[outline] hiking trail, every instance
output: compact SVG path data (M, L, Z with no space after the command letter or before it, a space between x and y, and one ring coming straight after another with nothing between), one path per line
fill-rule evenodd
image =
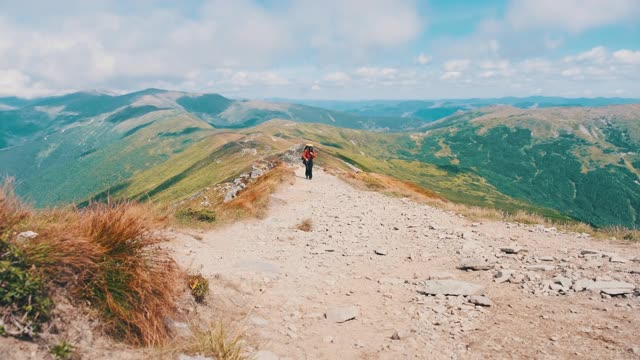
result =
M233 323L244 328L252 345L258 344L258 359L372 359L599 358L638 358L640 353L640 303L636 287L640 284L640 245L591 239L588 235L561 232L552 228L492 221L473 222L461 216L408 200L357 189L317 167L312 181L304 180L304 168L298 166L293 184L285 183L272 195L268 215L263 219L244 221L210 231L172 230L168 245L179 264L208 278L211 290L206 303L183 311L205 318ZM423 294L452 283L433 281L440 279L462 280L462 287L477 285L483 287L473 297ZM312 219L312 231L306 232L295 228L305 219ZM446 293L468 290L444 289Z

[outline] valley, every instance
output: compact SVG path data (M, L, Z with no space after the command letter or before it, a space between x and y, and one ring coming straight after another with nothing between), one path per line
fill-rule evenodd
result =
M13 109L0 111L4 149L0 149L0 172L18 179L17 192L38 207L107 198L149 199L163 203L179 201L206 187L234 179L256 161L276 159L301 142L314 142L325 156L319 158L320 164L341 169L379 173L415 183L451 201L510 212L527 211L560 221L582 221L597 227L621 226L631 228L640 227L640 188L638 182L640 171L640 105L633 104L598 107L557 107L526 109L505 105L474 108L479 102L471 100L454 112L445 111L433 119L407 118L390 111L380 110L380 116L371 116L379 104L357 104L363 111L326 110L310 106L247 100L231 100L215 94L196 94L150 89L117 96L94 93L79 93L54 98L5 102Z

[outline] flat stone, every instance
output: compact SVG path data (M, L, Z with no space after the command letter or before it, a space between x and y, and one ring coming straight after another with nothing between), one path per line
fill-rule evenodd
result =
M434 273L430 273L426 276L426 280L437 280L448 279L452 279L455 277L452 273L446 272L432 272Z
M38 235L38 233L31 231L24 231L26 232L22 232L17 235L17 241L25 241L33 239L37 237Z
M538 258L541 261L550 262L555 261L555 258L552 256L542 256Z
M583 251L582 249L580 253L583 255L592 255L601 254L601 252L597 250L589 249L584 249Z
M609 294L605 291L615 291L617 293L623 290L627 291L623 293L630 293L634 291L635 285L630 283L619 281L596 281L588 285L587 290L599 290L603 292Z
M500 248L500 251L504 253L511 254L517 254L524 250L519 246L514 244L514 245L503 247Z
M619 256L614 256L610 257L610 262L613 263L626 263L627 261L627 260Z
M578 292L586 290L594 283L595 283L593 280L589 279L581 279L574 282L572 287L574 291Z
M374 252L377 255L383 256L387 255L387 253L386 249L375 249Z
M458 269L463 270L467 270L480 271L489 270L494 268L494 263L488 262L487 260L474 258L475 259L468 259L463 261L458 267Z
M494 276L496 282L498 283L502 283L508 281L516 271L509 269L501 269L496 272Z
M560 276L556 276L558 277L553 278L554 283L561 285L563 288L567 290L571 288L573 283L574 282L570 279L565 277Z
M359 314L359 306L348 306L346 307L342 307L329 309L325 314L325 316L329 321L338 323L342 323L351 320L355 319Z
M530 265L526 267L528 270L537 271L550 271L555 269L555 266L549 265Z
M601 292L608 295L613 296L628 294L633 292L633 289L625 288L604 288L606 289L601 289Z
M469 297L468 301L473 304L476 305L488 307L493 306L493 305L492 301L488 298L484 296L479 296L475 295Z
M445 280L429 280L425 281L424 286L416 290L420 293L426 295L439 295L437 294L445 295L466 296L475 295L483 290L483 286L477 284L469 283L457 280L447 279Z

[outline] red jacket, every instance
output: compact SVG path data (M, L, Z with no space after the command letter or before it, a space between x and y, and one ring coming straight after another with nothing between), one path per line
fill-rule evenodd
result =
M305 149L302 155L302 158L305 160L315 159L316 157L316 155L315 151L311 151L310 149Z

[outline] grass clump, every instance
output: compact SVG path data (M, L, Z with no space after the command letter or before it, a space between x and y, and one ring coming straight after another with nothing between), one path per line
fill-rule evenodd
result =
M31 214L14 195L11 180L6 180L0 187L0 328L0 335L9 335L17 337L34 337L40 329L42 323L46 321L53 304L46 292L45 285L37 270L32 268L23 252L9 240L16 226L27 219Z
M55 345L51 348L49 352L54 356L56 360L62 360L71 359L74 354L75 347L69 343L65 340L62 340L61 342Z
M53 304L47 295L47 290L54 290L56 286L66 288L73 300L84 300L98 311L108 332L118 339L141 345L157 345L167 339L170 332L164 321L175 313L174 304L179 292L179 272L175 263L166 252L157 246L163 239L153 230L159 227L161 221L151 206L128 202L94 203L83 209L72 208L31 212L15 197L9 182L0 187L0 316L0 324L9 335L32 336L46 318ZM25 229L36 230L39 237L19 243L13 240L15 232Z
M190 341L184 350L185 352L193 354L199 354L203 356L209 356L221 360L244 360L249 359L245 346L245 340L241 333L231 334L222 323L217 324L209 324L207 328L203 329L196 329Z
M167 253L156 246L162 239L153 233L150 228L153 221L143 205L128 203L95 204L81 214L80 222L85 235L97 248L100 255L96 263L96 272L88 276L80 289L80 294L100 310L112 334L133 343L149 345L159 344L170 334L163 320L174 313L174 302L177 295L175 279L177 272L176 266Z
M309 218L307 218L302 221L296 226L297 229L305 232L309 232L311 231L313 227L313 223L311 219Z
M186 209L181 209L177 211L175 215L177 219L185 221L195 220L196 221L203 222L212 223L216 221L216 214L214 211L207 209L198 209L188 208Z
M200 274L195 274L197 275L192 275L188 276L187 280L187 284L196 302L200 303L204 302L206 296L209 292L209 281Z
M13 336L31 338L35 336L40 329L43 322L47 321L53 303L47 294L44 282L38 274L25 260L23 253L16 247L10 244L5 239L0 239L0 322L2 326L2 333Z

